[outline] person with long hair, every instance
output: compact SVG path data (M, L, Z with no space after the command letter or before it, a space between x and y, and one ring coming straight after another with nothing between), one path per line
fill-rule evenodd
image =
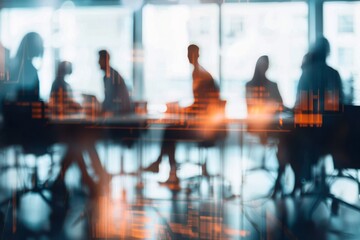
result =
M15 83L16 101L39 101L40 99L39 90L40 92L40 85L37 70L33 64L34 58L43 56L44 49L44 45L42 37L38 33L34 32L28 32L23 38L20 44L17 52L15 56L12 60L11 75L11 80Z

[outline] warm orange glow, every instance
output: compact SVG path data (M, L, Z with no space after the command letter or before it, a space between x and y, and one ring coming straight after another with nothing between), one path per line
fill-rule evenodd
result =
M295 125L304 126L321 126L323 122L323 118L322 114L312 114L314 113L308 114L300 113L296 113L295 116L294 121Z

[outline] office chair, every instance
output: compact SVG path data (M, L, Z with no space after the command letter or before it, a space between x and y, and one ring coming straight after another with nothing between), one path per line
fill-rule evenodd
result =
M25 194L31 192L39 194L47 204L51 205L51 199L44 195L43 191L50 189L48 183L49 179L44 181L43 183L40 183L38 172L38 157L45 155L49 155L51 160L51 167L53 167L53 153L52 146L54 142L51 128L46 123L47 119L45 115L45 106L44 102L13 102L13 103L4 103L4 133L6 140L6 146L19 146L16 149L16 158L21 155L32 155L36 158L35 165L31 174L31 186L18 190L16 196L18 200ZM2 203L6 203L9 199L5 199ZM19 162L19 160L15 158L15 162Z
M214 188L214 179L220 179L225 186L226 181L222 173L223 169L223 163L224 159L223 155L224 147L227 135L227 126L225 122L224 123L225 117L226 100L220 100L215 106L214 104L214 109L210 110L210 116L206 117L206 122L201 123L197 126L195 126L201 130L195 130L198 140L197 144L198 150L198 163L190 163L201 167L201 174L187 178L181 180L188 182L186 190L189 194L195 189L199 189L199 186L202 179L206 179L209 184L210 193L213 194ZM210 149L216 147L220 147L220 165L222 166L220 169L220 173L212 174L209 173L207 165L209 155L208 153ZM226 193L222 192L223 196Z
M338 215L339 205L341 204L360 213L360 207L349 203L332 194L330 190L332 182L340 178L348 178L355 181L360 189L359 177L344 174L345 170L352 169L358 171L360 168L359 158L360 154L360 142L359 138L360 134L360 125L358 122L360 115L360 108L356 106L344 106L344 110L341 115L329 117L331 126L326 128L326 132L331 135L325 138L329 140L324 146L324 148L318 146L320 155L331 154L333 158L334 167L337 171L337 174L326 175L324 162L320 160L318 163L315 163L315 167L321 168L319 172L314 176L313 189L314 190L302 193L303 197L311 196L316 198L316 199L310 209L310 218L322 201L327 205L327 200L331 200L330 208L333 215Z
M140 177L141 173L139 170L134 172L126 172L124 166L125 154L125 149L132 149L136 143L139 143L140 145L139 140L141 136L145 131L145 127L146 121L138 121L140 122L128 123L124 123L124 126L117 128L110 128L109 131L110 139L111 143L120 146L121 150L120 163L120 172L112 175L113 176L136 176ZM134 101L134 113L140 116L147 113L147 101ZM139 160L138 164L139 169L141 169L141 155L138 160ZM137 187L142 187L141 181ZM139 154L141 150L141 146L139 146Z
M252 168L246 170L246 173L250 173L256 171L264 171L270 174L277 171L277 169L273 169L267 166L266 162L268 158L268 154L275 150L276 155L276 148L278 144L278 140L276 134L274 133L267 132L267 130L275 130L279 128L279 125L276 121L275 125L273 122L267 123L262 122L262 119L253 119L256 121L248 123L247 128L247 133L250 133L249 137L256 137L256 140L250 138L250 142L253 143L255 141L255 145L260 144L262 148L261 161L260 166ZM250 146L250 153L252 152L253 146L252 144ZM274 113L273 117L275 118L278 116ZM266 118L269 116L265 116Z

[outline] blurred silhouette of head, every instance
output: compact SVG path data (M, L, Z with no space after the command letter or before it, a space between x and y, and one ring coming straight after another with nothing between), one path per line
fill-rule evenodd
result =
M72 63L67 61L61 61L63 62L59 63L58 67L57 76L59 78L63 78L67 75L73 74L72 73Z
M268 71L269 65L269 59L267 55L263 55L257 60L254 75L254 79L260 80L260 76L261 78L265 76L267 69Z
M107 50L100 50L99 53L99 64L101 69L105 71L107 68L108 66L109 68L110 55Z
M28 32L23 38L19 46L16 56L17 59L22 59L31 61L33 58L38 57L42 57L44 51L43 40L41 36L38 33L34 32Z
M315 60L321 61L325 61L327 57L330 53L330 45L328 40L324 37L319 37L316 41L312 48L310 52L311 52L312 56L314 59Z
M199 53L199 47L196 45L192 44L188 46L188 58L190 63L194 65L194 64L198 63Z

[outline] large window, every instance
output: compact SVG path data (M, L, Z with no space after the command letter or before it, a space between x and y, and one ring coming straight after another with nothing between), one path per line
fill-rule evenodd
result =
M0 17L0 38L3 45L10 50L10 56L15 56L18 47L24 35L29 32L37 32L43 37L45 50L42 60L34 63L39 71L38 71L40 82L40 93L43 97L49 95L51 84L54 77L54 55L52 49L52 41L51 37L52 33L52 28L51 23L53 10L50 8L24 9L11 9L2 9Z
M66 2L60 9L55 10L51 8L11 9L2 9L0 17L1 24L1 28L0 32L3 45L11 50L11 54L14 55L22 38L27 32L34 31L39 33L44 40L45 48L44 56L39 66L39 73L41 92L41 97L45 99L49 97L51 86L55 76L56 68L56 64L60 61L66 60L73 63L73 74L69 77L68 81L73 88L75 92L87 93L96 95L100 101L103 97L103 83L102 78L103 74L100 70L98 64L98 50L103 48L109 50L111 57L110 61L115 69L119 71L124 78L129 88L132 88L132 14L130 10L118 7L77 7L70 2Z
M300 67L302 59L308 48L308 10L305 2L288 2L284 3L223 3L220 9L218 4L174 5L145 5L142 11L143 15L144 77L144 99L150 102L160 103L182 100L184 105L192 101L191 67L187 58L187 46L192 43L200 46L200 64L208 70L221 85L222 97L228 101L227 110L229 115L244 115L246 111L244 95L244 84L251 79L257 58L264 54L269 55L270 61L269 78L278 84L286 106L293 106L295 99L297 82L301 73ZM51 84L54 78L57 62L63 60L72 61L74 70L68 81L76 91L93 94L102 99L103 95L102 73L97 63L97 52L104 47L110 51L112 64L123 76L129 88L133 87L132 74L133 58L132 50L133 26L131 10L114 6L108 7L77 7L66 1L60 9L44 8L20 9L2 9L0 35L2 43L14 54L22 37L26 32L33 31L39 32L45 41L45 53L39 73L41 84L41 96L46 99L49 95ZM350 37L356 34L357 15L350 12L344 12L335 19L340 25L334 29L336 36L343 34ZM344 66L357 66L356 53L345 44L336 49L337 60Z
M360 2L326 2L324 5L324 35L328 38L331 45L331 53L329 59L329 64L338 70L342 78L347 103L351 103L356 105L360 105L360 48L359 44L360 40Z
M143 10L143 30L144 52L145 59L144 66L145 98L149 101L159 103L163 103L171 101L186 100L184 104L191 102L192 96L192 92L191 88L192 84L191 72L192 70L187 58L187 46L192 43L197 44L200 48L200 64L211 73L217 81L219 78L219 13L218 6L214 4L202 5L180 5L168 6L146 5Z
M246 114L245 93L245 83L251 79L254 71L256 61L262 55L269 55L270 67L268 73L268 78L278 83L279 89L283 98L285 105L292 107L295 101L297 83L300 77L302 59L308 48L308 12L306 2L298 2L296 3L231 3L222 5L222 74L223 84L222 95L228 99L228 104L227 109L228 115L239 116Z
M71 8L67 7L58 11L54 15L53 25L55 28L54 35L57 36L59 59L71 61L74 65L74 71L71 77L71 84L75 89L80 91L94 94L102 99L103 97L103 83L102 79L103 75L99 68L98 61L98 51L101 49L107 49L110 53L110 63L124 78L129 88L132 88L132 15L130 11L116 7L103 7Z

